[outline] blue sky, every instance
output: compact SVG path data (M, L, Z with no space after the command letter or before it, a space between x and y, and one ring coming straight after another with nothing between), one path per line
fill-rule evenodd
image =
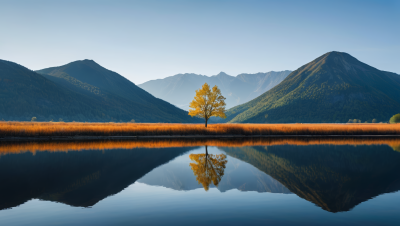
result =
M162 78L179 73L194 73L208 75L214 75L222 71L231 75L284 70L294 70L329 51L340 51L349 53L363 62L382 70L400 73L400 0L360 1L322 1L236 1L232 0L194 1L135 1L69 0L61 1L55 0L41 1L0 0L0 59L12 61L34 70L61 65L77 60L90 59L109 69L117 72L137 84L154 79Z

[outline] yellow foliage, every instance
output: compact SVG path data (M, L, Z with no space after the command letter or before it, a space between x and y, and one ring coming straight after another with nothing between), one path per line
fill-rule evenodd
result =
M194 116L205 118L205 127L207 127L207 122L209 118L213 116L217 117L226 118L225 113L225 105L226 107L225 100L226 98L222 96L220 89L216 86L214 86L211 91L209 86L206 82L200 90L196 90L196 94L193 101L190 103L189 107L194 109L189 109L189 115Z
M208 154L206 146L206 154L189 154L189 158L197 163L190 163L191 168L199 184L203 184L202 185L207 192L209 190L209 186L212 182L217 187L224 174L225 166L227 162L226 155L222 154L216 155Z

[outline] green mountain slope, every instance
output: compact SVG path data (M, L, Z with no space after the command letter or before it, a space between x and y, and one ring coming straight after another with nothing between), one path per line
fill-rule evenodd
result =
M100 107L100 102L89 98L84 97L72 91L63 88L48 80L42 76L22 66L8 61L0 60L0 118L7 120L30 120L34 115L40 119L56 119L64 117L68 115L74 115L78 118L84 115L91 118L99 120L103 117L104 107ZM106 117L111 118L108 115Z
M189 110L189 105L195 94L195 90L199 89L204 83L208 83L211 86L217 85L226 99L227 109L237 105L245 103L259 96L281 82L292 71L286 71L276 72L272 71L267 73L247 74L240 74L235 77L222 72L216 75L210 77L196 74L179 74L162 79L152 80L139 85L138 86L155 96L186 110Z
M39 121L59 120L60 117L65 121L130 121L132 118L139 122L193 122L193 119L185 112L171 105L153 97L155 100L153 105L147 104L143 101L139 103L129 100L94 86L69 77L73 82L65 82L65 78L53 77L52 82L43 76L24 67L15 63L2 60L0 60L0 119L9 120L29 120L33 117L37 117ZM164 111L156 106L159 101L170 109Z
M227 120L233 122L264 123L276 123L283 122L287 123L300 122L346 122L350 119L360 119L364 121L371 120L375 118L381 121L386 121L394 114L400 112L400 76L393 73L381 71L359 61L355 58L346 53L336 52L329 52L294 71L288 76L281 83L252 101L230 109L227 113Z
M122 76L112 71L108 70L91 60L83 60L74 62L58 67L54 67L36 71L56 83L70 89L83 94L113 103L117 108L125 108L128 106L138 110L144 106L147 113L147 117L142 118L136 118L135 120L145 122L195 122L199 121L190 117L188 113L160 99L156 98Z
M70 83L74 84L76 86L87 89L88 86L95 87L100 90L101 90L118 95L132 101L139 103L147 103L151 98L150 94L138 87L122 76L114 72L104 68L92 60L84 60L80 61L75 61L62 66L48 68L36 71L41 74L48 75L55 77L62 78Z

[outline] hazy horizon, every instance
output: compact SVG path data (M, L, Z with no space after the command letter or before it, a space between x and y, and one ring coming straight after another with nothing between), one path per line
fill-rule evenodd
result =
M253 73L274 71L295 70L299 67L330 51L346 52L363 62L380 70L388 71L400 74L399 39L400 1L337 1L333 2L311 1L179 1L77 1L58 1L41 0L37 1L0 1L0 24L4 33L0 38L0 59L12 61L34 70L63 65L78 60L91 59L107 69L117 72L136 84L141 84L149 80L160 79L178 74L191 73L209 76L217 74L222 71L233 76L243 73Z

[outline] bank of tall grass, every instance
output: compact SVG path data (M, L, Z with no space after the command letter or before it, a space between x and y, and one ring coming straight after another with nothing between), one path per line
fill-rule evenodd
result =
M70 123L60 122L0 122L0 137L30 137L53 136L187 136L206 135L210 136L237 135L247 136L272 135L340 135L344 136L349 135L400 135L400 124L212 124L205 128L203 124L178 124L156 123L78 123L74 122Z

